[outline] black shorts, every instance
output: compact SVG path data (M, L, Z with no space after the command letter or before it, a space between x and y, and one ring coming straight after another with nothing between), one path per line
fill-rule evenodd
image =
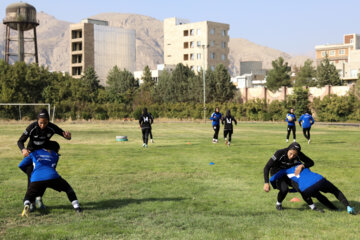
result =
M72 191L72 187L70 186L68 182L61 177L58 178L44 181L31 182L28 189L26 194L26 198L31 201L34 201L37 196L42 196L47 188L51 188L59 192L64 191L64 192L68 192Z

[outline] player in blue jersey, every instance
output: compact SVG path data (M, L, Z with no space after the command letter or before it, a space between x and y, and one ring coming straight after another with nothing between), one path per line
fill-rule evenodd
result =
M270 181L273 187L276 187L276 181L286 176L290 179L293 187L299 192L300 192L303 198L312 210L318 210L310 197L315 197L322 203L329 208L333 210L337 210L336 206L335 206L323 195L319 192L332 193L347 209L348 213L355 214L355 212L342 192L333 184L321 175L313 172L299 163L299 165L287 169L283 169L279 171L271 177ZM302 166L303 169L298 173L295 172L298 166Z
M302 126L303 130L303 133L305 137L308 141L308 144L310 144L310 133L311 127L315 122L311 114L310 115L308 110L306 113L302 115L299 119L299 125Z
M219 111L219 109L217 106L215 109L215 112L211 114L210 120L212 120L212 126L214 131L213 142L214 143L218 143L218 136L220 128L220 121L222 117L222 115Z
M59 175L55 169L57 165L59 158L58 151L61 147L57 144L56 149L54 146L54 150L39 149L34 151L19 164L20 169L25 172L28 165L31 164L35 167L31 175L30 184L25 195L24 200L24 208L21 216L29 216L30 210L30 204L35 201L36 196L42 196L47 188L51 188L60 192L65 191L76 212L81 212L82 210L80 206L75 193L71 186Z
M288 124L287 129L287 133L286 142L289 142L289 138L291 130L293 133L293 141L296 142L296 127L295 125L296 121L296 117L294 113L294 109L292 107L286 117L286 121Z

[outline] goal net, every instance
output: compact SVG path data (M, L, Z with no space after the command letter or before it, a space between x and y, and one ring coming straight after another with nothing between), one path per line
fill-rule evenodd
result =
M23 119L32 120L37 118L37 114L39 113L41 109L46 108L50 115L50 104L48 103L0 103L0 119L10 119L21 120Z

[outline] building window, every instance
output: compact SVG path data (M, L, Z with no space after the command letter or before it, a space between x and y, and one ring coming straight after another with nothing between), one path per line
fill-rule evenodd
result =
M194 48L195 45L193 41L191 41L190 44L190 48Z
M329 52L329 56L335 56L335 50L330 50Z
M213 28L210 29L210 34L213 35L215 34L215 29Z
M216 67L212 66L209 68L213 71L216 69L214 68Z
M197 53L197 59L201 59L201 53Z
M190 31L190 35L193 36L195 35L195 33L194 29L191 29Z
M224 62L226 59L226 58L225 54L223 54L222 53L221 58Z
M188 42L184 42L184 49L187 49L189 47L189 43Z
M201 35L201 30L199 29L197 29L197 35Z
M72 43L72 51L81 51L82 49L82 43L80 42L81 43L78 42L76 43Z
M222 36L226 36L226 30L222 30Z
M82 61L82 55L72 55L72 63L74 64L83 62Z
M197 41L197 47L200 47L201 45L201 41Z
M190 54L190 60L194 60L194 54Z
M188 36L189 35L189 31L188 30L184 30L183 35L184 36Z
M80 76L82 72L82 67L73 67L72 70L72 75L75 76Z
M340 49L339 51L339 55L345 55L345 49Z
M213 59L215 59L215 53L213 52L210 53L210 58Z
M215 45L215 41L210 41L210 46L214 46Z
M326 51L321 51L321 55L322 57L326 57L327 54Z
M222 42L221 44L222 48L226 48L226 42Z
M189 59L189 55L188 54L184 54L183 57L184 61L190 60Z
M82 30L73 30L72 33L72 39L82 38Z

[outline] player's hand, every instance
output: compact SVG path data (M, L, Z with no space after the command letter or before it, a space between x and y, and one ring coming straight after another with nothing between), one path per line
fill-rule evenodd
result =
M22 153L24 157L25 157L29 156L30 152L28 149L24 148L23 150L22 148Z
M270 187L269 183L265 183L264 186L264 190L265 192L269 192L270 191Z
M295 176L299 176L301 172L305 167L302 163L301 166L300 164L297 168L296 166L295 172Z
M71 140L71 133L68 131L67 131L63 132L64 139L65 138L69 140Z

